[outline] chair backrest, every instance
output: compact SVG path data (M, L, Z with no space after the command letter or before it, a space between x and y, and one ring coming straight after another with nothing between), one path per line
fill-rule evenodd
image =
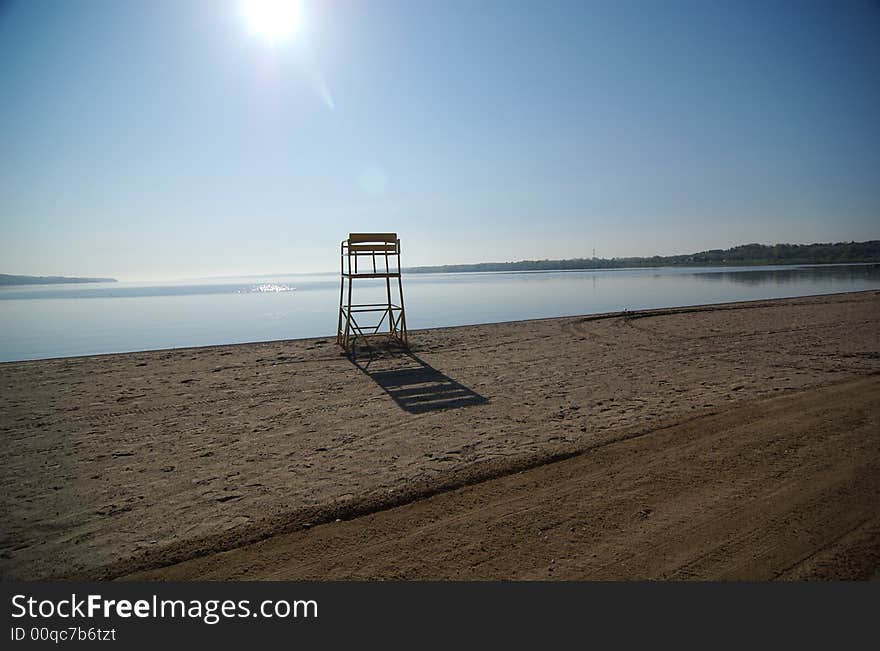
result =
M351 252L368 253L397 253L398 238L396 233L350 233L348 240L349 249Z
M348 240L350 244L357 243L396 243L398 238L396 233L350 233Z

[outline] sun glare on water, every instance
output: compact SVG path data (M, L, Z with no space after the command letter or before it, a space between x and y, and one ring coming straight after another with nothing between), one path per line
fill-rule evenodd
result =
M252 33L257 35L272 43L277 43L295 37L302 27L303 14L300 0L243 0L242 5L242 11Z

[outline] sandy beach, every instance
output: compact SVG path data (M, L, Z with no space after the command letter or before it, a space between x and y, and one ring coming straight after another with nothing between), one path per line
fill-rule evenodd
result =
M878 578L880 557L880 292L863 293L415 331L411 333L411 354L377 353L352 363L330 338L261 343L0 364L1 487L0 570L4 578L297 579L803 579Z

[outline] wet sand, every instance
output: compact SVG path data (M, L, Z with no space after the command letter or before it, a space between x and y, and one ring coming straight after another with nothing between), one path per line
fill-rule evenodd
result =
M880 293L861 293L594 317L576 317L412 332L412 355L381 353L354 366L328 338L1 364L2 508L0 570L5 578L118 578L163 567L150 578L864 578L877 575L878 495L877 373L880 369Z

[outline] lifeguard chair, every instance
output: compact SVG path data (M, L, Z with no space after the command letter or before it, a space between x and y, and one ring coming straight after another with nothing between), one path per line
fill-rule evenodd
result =
M341 242L341 275L340 304L337 335L337 343L348 352L353 352L357 337L366 340L371 337L386 334L380 331L387 318L387 334L389 339L407 347L407 336L400 262L400 241L395 233L350 233L348 239ZM353 281L357 279L385 279L385 300L383 302L352 304ZM358 321L364 312L382 314L377 324L369 325ZM393 301L392 280L396 278L398 304ZM381 288L380 283L371 283L374 294Z

